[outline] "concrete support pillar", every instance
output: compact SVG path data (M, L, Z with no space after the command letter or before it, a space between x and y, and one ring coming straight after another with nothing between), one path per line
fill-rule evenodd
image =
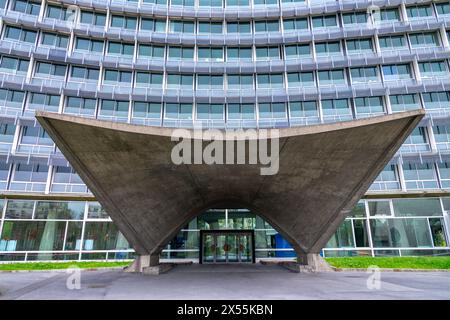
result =
M159 264L159 254L152 254L150 255L139 255L133 262L130 266L125 269L126 272L134 272L147 274L152 275L157 275L166 272L172 268L172 264Z
M322 272L333 271L333 270L327 262L321 257L319 253L307 253L303 254L298 254L298 261L300 272Z

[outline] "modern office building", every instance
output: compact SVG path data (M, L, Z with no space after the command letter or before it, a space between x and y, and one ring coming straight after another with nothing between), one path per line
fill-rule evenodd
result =
M322 251L324 256L370 255L448 255L450 251L450 130L450 2L395 0L389 1L181 0L0 0L0 186L2 211L0 217L0 261L96 259L124 259L133 257L133 251L126 240L34 117L36 110L135 124L168 127L192 127L196 123L215 128L283 128L364 118L424 108L426 115ZM211 239L218 244L246 244L253 249L232 255L230 250L213 255L212 260L243 261L264 258L292 257L294 253L289 244L265 220L244 208L219 208L209 210L189 222L162 252L161 258L198 259L208 230L248 230L240 233L214 232Z

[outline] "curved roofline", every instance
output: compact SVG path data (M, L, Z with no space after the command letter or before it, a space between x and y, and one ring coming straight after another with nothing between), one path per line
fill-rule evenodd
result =
M264 130L269 138L281 138L302 135L314 134L338 130L343 130L363 126L368 126L388 121L392 121L405 118L419 116L423 117L426 114L424 109L413 110L386 115L371 117L360 119L329 123L283 128L255 128L235 130L231 130L215 128L197 128L223 133L224 139L215 138L215 140L253 140L249 137L250 129L254 131L256 138ZM188 128L172 128L142 125L108 121L56 113L44 111L36 111L35 116L42 125L46 120L46 118L51 119L70 122L95 127L139 134L152 135L171 137L175 136L181 138L191 138L195 140L199 138L194 132L199 130Z

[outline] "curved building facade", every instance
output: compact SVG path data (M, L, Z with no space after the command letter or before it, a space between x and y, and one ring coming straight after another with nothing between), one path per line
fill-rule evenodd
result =
M59 0L0 0L0 186L2 209L0 217L0 260L131 259L133 251L51 139L34 118L36 110L151 126L221 128L280 128L349 120L424 108L427 114L323 250L324 256L367 255L445 255L450 253L450 104L450 3L414 0L366 1L202 0ZM264 220L245 209L219 208L206 212L191 221L163 251L162 258L199 259L200 234L213 229L253 230L255 258L285 257L294 255L292 249Z

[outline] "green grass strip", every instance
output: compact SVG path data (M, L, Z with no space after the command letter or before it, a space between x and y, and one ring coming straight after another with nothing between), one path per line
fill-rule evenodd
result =
M361 257L340 257L326 258L326 261L331 265L338 268L367 268L371 266L376 266L380 268L407 269L450 269L450 256L440 257Z
M8 263L0 264L0 270L8 271L25 270L45 270L66 269L75 267L82 268L92 268L115 267L123 267L127 266L132 262L108 262L86 261L80 262L48 262L50 263L42 262L12 263Z

